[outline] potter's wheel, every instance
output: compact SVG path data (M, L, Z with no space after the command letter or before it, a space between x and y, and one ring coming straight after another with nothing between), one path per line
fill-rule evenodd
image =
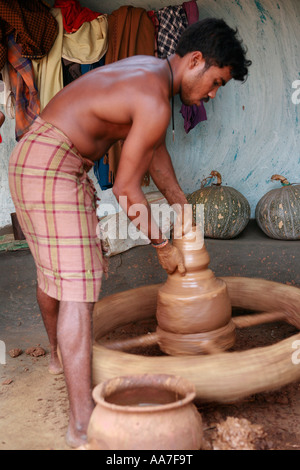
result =
M222 352L213 354L151 357L140 354L131 354L127 351L133 346L152 344L157 340L156 332L136 338L129 338L114 345L105 342L103 338L110 332L123 325L148 319L155 319L157 306L157 297L161 285L152 285L119 293L104 298L95 304L94 315L93 378L95 385L103 381L114 377L133 374L160 373L179 375L195 384L197 399L208 401L230 402L252 394L276 389L300 379L300 332L273 345L256 348L240 352ZM248 278L226 277L221 279L225 280L232 306L252 312L251 314L231 318L237 329L243 328L246 334L248 326L277 321L284 321L300 330L300 289L271 281Z

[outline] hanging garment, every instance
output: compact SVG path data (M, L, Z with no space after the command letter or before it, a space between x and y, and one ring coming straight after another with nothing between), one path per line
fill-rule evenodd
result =
M62 52L62 57L70 61L82 64L90 64L99 61L106 53L108 46L108 23L106 15L101 15L91 21L84 22L80 28L75 32L71 34L64 32Z
M154 55L154 27L145 9L128 6L123 6L108 16L109 39L108 50L106 56L106 64L108 64L124 58L136 55Z
M83 74L88 72L97 68L105 65L105 57L104 55L98 62L90 64L82 64L80 65L81 69L81 73Z
M94 163L94 174L100 186L101 190L105 190L109 189L113 186L111 182L110 184L109 177L109 168L108 155L105 155L104 157Z
M63 19L63 24L64 28L67 33L72 33L77 31L81 27L83 23L91 21L96 18L102 14L93 11L86 7L81 7L79 1L75 0L56 0L54 4L54 8L60 8L62 13Z
M188 25L192 24L198 21L199 19L199 13L198 6L195 0L190 0L192 1L184 2L183 5L182 5L187 17L188 21Z
M181 6L171 6L160 9L156 12L159 22L158 41L158 57L163 58L167 57L169 55L174 53L177 46L178 41L182 33L188 25L188 20L184 8Z
M31 60L21 56L22 49L20 45L16 43L12 33L8 38L8 56L7 54L9 76L12 92L14 96L15 106L15 130L16 140L19 141L27 131L40 112L40 104L38 91L34 83L34 77Z
M7 38L13 32L17 43L21 45L21 56L31 59L44 57L51 49L58 32L57 24L50 12L49 8L43 3L37 0L22 0L22 2L15 0L0 0L0 71L3 68L7 60Z
M184 119L184 128L186 133L189 133L192 129L196 127L196 125L203 121L207 120L207 117L203 101L202 100L200 106L194 105L190 106L182 105L180 111ZM185 2L183 3L183 7L185 11L189 25L193 24L199 20L199 12L198 7L196 1L192 0L193 1Z
M34 72L35 80L39 92L40 100L40 113L48 103L63 87L63 74L61 61L63 38L64 29L63 28L62 15L60 9L54 7L51 12L58 25L58 34L51 50L45 57L40 60L32 60L32 64Z
M105 57L105 63L108 64L135 55L149 55L154 56L155 40L155 35L154 26L145 9L128 6L123 6L108 16L108 27L109 31L108 46L108 50ZM121 153L122 143L123 142L119 141L109 149L109 181L113 184ZM145 175L144 185L149 185L149 175Z
M64 86L63 66L61 59L63 58L76 63L89 63L97 60L104 55L107 48L107 30L108 26L107 19L104 15L84 24L73 34L66 33L63 26L63 20L62 13L60 8L54 8L50 11L57 21L59 31L54 44L48 55L39 61L32 60L36 82L40 93L41 112L48 103Z
M71 62L65 59L62 59L63 80L63 83L64 87L66 86L78 78L82 75L81 65L77 63Z
M190 106L182 105L181 109L180 111L184 119L184 128L186 133L188 133L193 129L201 122L207 120L207 115L202 101L200 106L194 105Z

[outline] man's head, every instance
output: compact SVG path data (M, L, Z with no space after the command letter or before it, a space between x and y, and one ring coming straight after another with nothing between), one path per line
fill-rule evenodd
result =
M236 80L245 81L248 74L248 68L251 64L251 61L246 59L246 51L242 44L242 40L238 39L237 34L237 30L230 28L223 19L209 18L195 23L188 27L183 33L177 45L176 54L182 57L191 52L200 51L205 61L206 67L215 66L222 68L228 66L231 71L231 77Z

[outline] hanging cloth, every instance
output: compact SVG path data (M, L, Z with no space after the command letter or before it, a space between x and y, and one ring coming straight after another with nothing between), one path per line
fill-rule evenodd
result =
M156 12L159 22L159 28L157 41L158 45L158 58L165 58L169 55L173 54L176 50L177 44L181 35L188 25L188 20L184 8L181 6L171 6L160 9Z
M63 39L62 57L70 61L82 64L89 64L97 62L105 55L108 45L108 23L106 15L102 15L92 20L84 22L80 28L75 32L71 34L65 32Z
M203 121L207 120L207 117L203 102L198 106L199 105L190 105L192 106L182 105L182 106L180 111L184 119L184 128L186 133L189 133L192 129L196 127L196 125Z
M81 69L81 74L83 74L95 69L101 67L105 65L105 56L98 61L98 62L90 64L82 64L80 65Z
M60 8L62 13L63 19L63 24L64 28L67 33L72 33L77 31L81 27L83 23L91 21L96 18L102 14L93 11L86 7L81 7L79 1L75 0L56 0L54 4L54 8Z
M110 183L109 178L109 170L108 157L106 154L104 157L99 160L95 161L94 168L94 174L99 184L102 191L112 188L112 183Z
M106 56L106 64L108 64L124 58L136 55L154 55L154 27L145 9L128 6L123 6L108 16L109 39L108 50Z
M81 64L76 63L69 61L66 59L62 59L63 80L63 83L64 87L71 83L82 75Z
M108 16L108 27L109 33L108 46L108 50L105 57L105 64L109 64L118 60L135 55L149 55L154 56L155 42L155 35L154 26L145 9L141 8L137 8L130 6L123 6ZM109 182L113 184L117 170L122 148L122 141L119 141L112 146L108 153L109 165ZM147 172L145 176L143 184L147 186L150 182L150 178Z
M199 19L199 13L198 6L195 0L190 0L192 1L184 2L183 5L182 5L187 17L188 21L188 25L192 24L198 21Z
M7 60L7 38L13 32L17 43L21 45L21 56L31 59L36 58L41 58L47 54L51 49L57 35L58 31L57 23L51 14L49 8L43 3L37 0L22 0L22 2L17 0L0 0L0 71L3 68Z
M48 103L63 87L63 73L61 60L63 37L64 32L61 11L57 7L50 10L52 15L56 21L58 26L58 34L51 50L45 57L40 60L32 60L32 63L36 84L39 91L40 101L40 111L41 113Z
M62 58L77 64L94 62L104 55L107 48L107 19L105 15L99 17L89 22L85 22L76 32L69 34L64 30L62 13L60 8L53 8L51 12L57 22L59 31L54 44L49 54L40 61L32 61L34 70L35 78L40 95L41 112L48 103L64 86L64 71L62 62Z
M34 83L34 76L31 62L29 59L22 57L22 47L16 43L12 33L8 38L8 69L11 89L14 96L15 106L15 130L16 140L19 141L27 131L40 112L40 108L39 95Z

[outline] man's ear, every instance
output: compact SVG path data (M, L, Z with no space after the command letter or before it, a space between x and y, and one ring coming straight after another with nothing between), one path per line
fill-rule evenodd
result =
M203 64L204 62L205 64L205 60L203 57L202 53L199 51L193 51L191 54L189 64L191 69L198 66Z

